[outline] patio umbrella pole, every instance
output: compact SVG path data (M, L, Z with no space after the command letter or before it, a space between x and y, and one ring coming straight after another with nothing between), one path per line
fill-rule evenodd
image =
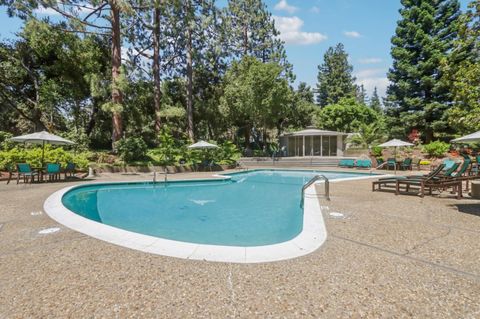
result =
M42 153L41 164L42 169L44 165L44 153L45 141L43 141L42 144Z

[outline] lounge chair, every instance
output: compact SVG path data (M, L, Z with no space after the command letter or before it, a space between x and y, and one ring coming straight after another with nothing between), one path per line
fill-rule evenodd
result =
M24 176L23 177L25 184L29 179L31 184L32 183L37 175L37 180L39 180L39 175L37 171L32 170L30 164L24 163L18 163L17 165L16 163L17 171L17 184L19 183L20 177Z
M439 175L443 175L442 170L443 172L444 164L440 164L435 170L430 172L429 174L423 175L396 176L385 177L373 182L372 183L372 191L376 190L375 186L378 186L377 190L381 190L383 185L386 188L396 189L397 183L395 183L399 180L406 180L404 179L413 180L421 180L421 179L437 177Z
M353 168L355 165L355 160L353 159L341 159L339 162L338 166L340 167L347 168Z
M411 158L407 158L405 159L404 159L402 163L400 165L400 169L403 170L412 170L412 160Z
M57 163L48 163L45 168L45 172L42 174L47 177L48 177L49 181L52 181L57 180L60 178L61 170L61 165Z
M450 187L457 193L457 199L462 198L462 178L460 178L466 171L470 165L470 159L465 159L461 166L460 170L456 171L460 164L456 163L446 171L442 173L435 176L431 176L427 178L421 179L408 179L400 180L400 179L396 181L396 195L400 194L400 189L402 185L405 186L405 191L408 192L413 185L414 189L419 189L419 196L424 197L426 188L431 195L433 189L440 189L444 190Z
M372 163L371 160L367 159L358 159L360 160L356 160L356 162L355 167L363 169L370 169L372 167Z

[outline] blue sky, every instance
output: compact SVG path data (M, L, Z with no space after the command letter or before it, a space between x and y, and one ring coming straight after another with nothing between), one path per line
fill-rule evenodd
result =
M317 66L322 63L323 55L328 48L342 42L350 56L350 61L354 68L354 72L358 83L363 84L370 95L375 86L378 86L379 94L383 96L388 83L386 73L391 65L390 48L390 38L394 33L397 21L399 17L400 0L265 0L266 4L272 13L276 22L277 29L281 32L281 38L285 41L288 58L293 65L296 76L296 84L303 80L314 88L316 84ZM21 21L7 17L5 7L0 7L0 38L12 38L14 32L18 31L21 26ZM462 8L465 9L468 0L461 0Z
M400 17L398 11L401 7L400 0L267 0L266 2L270 10L275 17L277 29L284 33L280 36L286 43L286 49L289 60L293 65L297 78L297 83L301 81L306 82L313 87L316 85L317 66L322 63L323 55L328 48L342 41L350 58L350 62L354 67L354 73L357 78L357 82L364 85L370 95L374 87L378 86L379 94L383 96L388 83L386 74L392 62L390 55L390 39L394 35L396 24ZM468 0L461 0L463 10L467 7Z

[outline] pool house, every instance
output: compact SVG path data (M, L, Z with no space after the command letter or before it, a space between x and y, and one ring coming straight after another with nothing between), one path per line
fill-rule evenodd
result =
M331 157L342 157L345 149L345 140L348 134L347 133L324 130L313 128L306 128L308 129L284 134L280 136L279 142L281 148L284 152L283 156L296 157L314 156Z

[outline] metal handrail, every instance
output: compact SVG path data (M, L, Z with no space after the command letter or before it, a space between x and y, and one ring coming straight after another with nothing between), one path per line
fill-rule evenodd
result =
M300 205L303 209L304 201L304 194L306 189L314 183L319 180L322 179L325 181L325 196L328 201L330 200L329 193L329 180L325 175L321 174L320 175L316 175L305 184L303 185L302 190L301 199L301 203Z

